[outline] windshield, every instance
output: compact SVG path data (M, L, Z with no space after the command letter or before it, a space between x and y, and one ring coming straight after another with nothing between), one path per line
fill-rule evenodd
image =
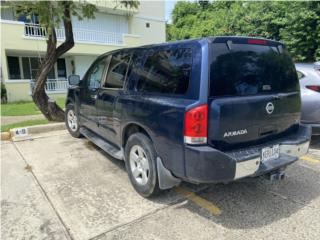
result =
M299 84L294 65L291 58L285 49L280 44L279 47L262 45L246 44L239 44L213 43L211 49L210 80L210 96L241 96L272 93L299 91Z

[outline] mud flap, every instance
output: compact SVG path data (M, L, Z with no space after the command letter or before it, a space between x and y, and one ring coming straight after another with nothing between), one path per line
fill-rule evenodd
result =
M163 190L172 188L173 187L177 186L180 184L181 180L173 176L169 170L165 168L160 158L158 156L157 158L157 168L159 184L160 189L164 189Z

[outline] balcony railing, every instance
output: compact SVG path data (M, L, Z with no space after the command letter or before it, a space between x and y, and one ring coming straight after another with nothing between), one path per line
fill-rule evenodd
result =
M47 34L46 28L44 27L40 27L39 25L29 24L25 24L25 36L36 37L45 37Z
M46 81L46 85L45 88L47 92L66 92L68 88L68 81L65 79L49 79ZM33 79L31 80L30 81L30 87L32 93L35 85L35 80Z
M97 31L88 29L84 29L74 28L73 30L74 38L75 42L91 43L108 44L123 44L122 33L111 32ZM47 36L47 32L46 28L36 24L25 24L25 36L30 37L39 37L43 38ZM56 28L56 33L57 39L62 40L65 38L65 32L63 28L58 28L57 30Z

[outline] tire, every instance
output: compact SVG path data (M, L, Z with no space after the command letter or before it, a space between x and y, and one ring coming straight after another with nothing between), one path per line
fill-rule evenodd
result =
M136 133L131 135L127 141L125 148L125 163L127 172L130 180L135 190L143 197L148 198L156 195L160 193L160 188L159 188L157 171L156 162L157 155L155 151L152 143L150 139L145 135L141 133Z
M76 138L80 138L81 137L80 130L80 126L78 114L76 112L74 106L74 104L67 104L65 114L65 123L68 130L71 135Z

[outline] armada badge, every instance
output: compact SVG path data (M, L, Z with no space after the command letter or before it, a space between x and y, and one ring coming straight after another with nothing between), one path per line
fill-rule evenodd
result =
M240 130L225 132L224 134L224 138L226 137L230 137L234 136L247 134L247 129L244 129Z

